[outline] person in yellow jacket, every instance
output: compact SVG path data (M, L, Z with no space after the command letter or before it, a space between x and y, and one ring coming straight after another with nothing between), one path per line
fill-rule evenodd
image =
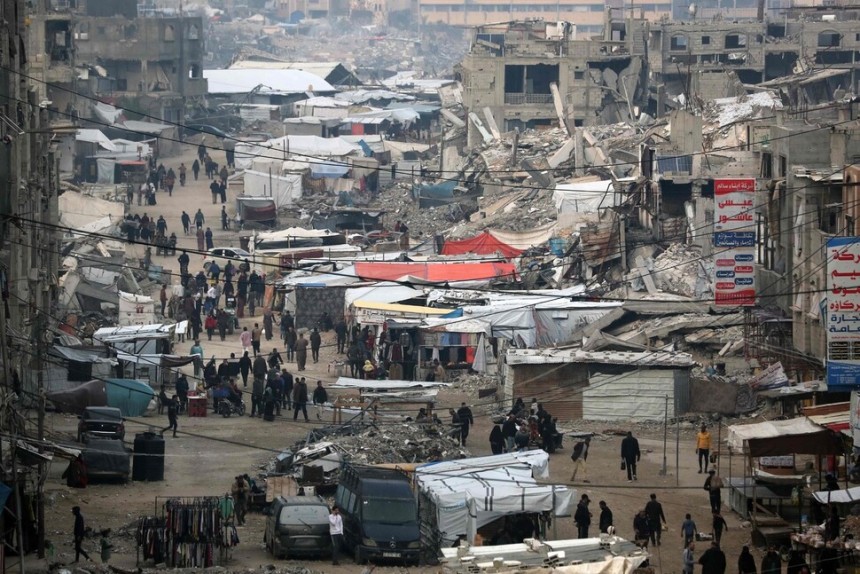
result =
M701 474L708 471L709 457L711 446L711 435L704 423L697 434L697 442L696 451L698 455L698 462L699 468L698 473ZM703 460L704 462L704 469L703 466Z

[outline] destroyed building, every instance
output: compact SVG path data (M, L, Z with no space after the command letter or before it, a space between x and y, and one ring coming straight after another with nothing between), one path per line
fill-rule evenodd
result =
M91 117L91 103L96 98L122 107L127 105L152 119L176 124L184 119L186 102L193 98L202 98L207 92L207 82L203 77L204 25L202 17L169 15L158 13L139 13L136 1L90 0L83 9L49 0L35 2L31 18L28 52L33 60L32 69L40 99L50 101L49 107L56 116L68 119Z
M860 45L853 13L844 10L835 15L810 14L802 19L786 20L779 23L726 21L690 22L663 21L652 23L640 18L621 18L606 10L601 36L590 37L580 32L578 23L522 21L477 26L472 32L471 49L456 70L456 77L463 82L463 104L470 113L483 114L487 108L501 131L565 124L570 128L637 120L641 110L658 117L672 109L684 108L688 103L746 94L745 86L776 82L772 87L783 90L787 101L800 104L857 91L857 51ZM474 119L469 124L469 143L477 143ZM801 75L783 86L779 82L794 74Z

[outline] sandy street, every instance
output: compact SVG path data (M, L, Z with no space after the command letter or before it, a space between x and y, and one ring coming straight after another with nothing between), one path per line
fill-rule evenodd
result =
M310 408L311 422L295 422L285 413L269 424L258 418L213 416L211 410L206 418L179 417L179 437L166 437L165 481L157 483L94 484L83 490L67 488L61 476L66 464L59 460L53 465L46 485L48 537L56 548L56 560L69 563L73 558L71 506L80 505L89 526L96 530L109 527L115 530L156 511L156 497L175 495L213 496L228 493L233 476L243 473L253 474L279 450L304 437L315 421L314 411ZM685 512L691 512L701 531L711 531L708 497L702 489L704 475L696 474L693 431L688 427L681 432L680 488L675 486L675 430L670 428L667 455L669 476L658 475L663 462L662 428L656 424L636 431L644 453L638 482L630 483L619 469L621 437L613 435L593 440L588 463L588 484L575 484L577 501L582 493L589 494L594 520L591 533L597 534L598 500L605 500L613 511L619 535L632 538L632 516L644 505L653 491L663 503L668 522L662 547L654 548L653 564L666 573L681 571L681 537L679 528ZM189 167L189 182L183 187L176 186L172 198L159 191L156 206L133 207L131 212L166 217L169 231L178 231L179 248L197 249L194 237L182 235L180 216L183 209L192 216L199 206L214 234L216 246L239 246L237 233L220 231L220 203L213 206L205 177L195 182L190 169L196 151L188 145L181 158L164 160L165 167L178 168L180 159ZM438 408L440 415L464 399L472 403L477 425L470 435L470 447L475 455L489 454L489 413L495 410L494 403L452 390L441 393ZM262 547L264 515L249 514L247 526L239 528L240 543L227 567L240 569L273 563ZM724 492L724 515L730 527L723 543L730 571L734 569L741 546L749 543L749 530L740 528L738 517L727 510ZM336 357L332 331L324 334L320 363L310 363L305 374L311 390L319 379L326 384L335 380L328 367ZM78 419L68 415L48 414L49 439L72 443ZM565 440L565 449L551 456L550 469L553 482L567 483L571 469L571 441ZM204 356L220 358L241 352L237 333L223 343L216 336L209 342L203 333ZM112 563L128 568L135 566L135 545L132 537L114 536L115 552ZM153 415L128 422L126 441L133 442L134 434L150 427L160 428L167 425L166 416ZM324 561L308 561L305 566L324 572L360 572L360 568L350 563L335 567ZM576 536L572 518L563 518L552 528L553 538ZM618 423L564 426L595 431L626 428ZM153 256L153 262L178 272L177 259ZM264 353L284 347L277 337L262 343ZM195 274L201 267L201 258L193 253L190 271ZM84 545L96 555L97 538L90 538ZM188 341L176 347L179 354L187 353L192 343ZM262 317L245 318L241 325L250 327ZM408 568L412 572L437 572L439 568ZM216 150L212 158L224 164L224 153ZM728 460L722 460L721 475L728 476ZM228 195L228 212L234 216L233 198ZM39 560L28 556L27 565L37 567ZM385 567L377 572L406 571L400 568ZM704 542L696 552L697 558L705 548ZM733 461L736 474L741 461ZM250 396L245 399L250 413Z

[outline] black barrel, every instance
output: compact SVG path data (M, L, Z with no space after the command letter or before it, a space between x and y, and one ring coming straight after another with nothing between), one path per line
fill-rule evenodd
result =
M165 442L162 436L152 432L137 433L134 442L134 461L132 477L134 481L164 481L164 464Z

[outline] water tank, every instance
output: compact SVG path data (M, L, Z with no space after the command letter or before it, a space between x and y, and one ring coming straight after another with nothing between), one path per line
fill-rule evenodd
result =
M134 481L164 481L164 464L165 442L163 437L153 432L137 433L134 442L134 460L132 477Z

